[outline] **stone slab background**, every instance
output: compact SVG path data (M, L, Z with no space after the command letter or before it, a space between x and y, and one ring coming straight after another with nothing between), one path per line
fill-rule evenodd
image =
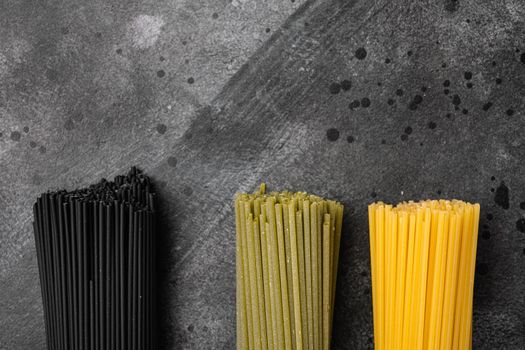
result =
M481 202L482 209L474 304L474 349L525 349L525 137L525 3L519 0L366 1L362 0L252 1L95 1L87 3L7 0L0 3L0 235L0 349L45 349L45 337L36 257L31 226L31 205L39 193L51 188L76 188L126 171L132 165L137 165L157 181L162 201L159 262L160 273L161 341L163 349L234 349L235 339L235 251L232 198L237 191L252 191L264 180L271 189L306 190L343 201L346 206L333 340L333 349L364 349L373 347L366 205L371 202L446 197Z

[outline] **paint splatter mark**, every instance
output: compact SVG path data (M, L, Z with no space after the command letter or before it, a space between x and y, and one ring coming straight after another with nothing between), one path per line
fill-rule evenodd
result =
M16 131L12 131L10 135L10 139L13 141L19 141L21 137L21 136L20 132Z
M165 71L163 70L158 70L156 74L157 74L157 77L161 78L165 76Z
M364 108L368 108L370 106L371 102L369 98L365 97L361 99L361 106Z
M349 80L344 80L342 81L341 81L340 85L342 89L343 90L345 91L349 91L351 89L352 85L351 81Z
M517 220L516 225L517 230L523 233L525 233L525 218L520 218L522 219Z
M167 130L167 126L164 124L158 124L156 127L157 132L160 134L165 134L165 133Z
M339 93L341 89L341 85L338 83L331 83L329 87L329 92L332 94L337 94Z
M165 24L161 17L146 15L140 15L135 17L131 23L128 28L128 35L134 47L141 49L145 49L150 47L154 45L157 41L160 35L162 26Z
M168 166L169 165L171 167L176 167L177 163L177 159L175 157L171 156L167 159Z
M514 114L514 110L512 109L508 109L506 112L507 116L512 116Z
M367 52L362 46L355 51L355 57L360 60L362 60L367 57Z
M192 195L193 193L193 191L191 187L187 186L183 189L183 191L184 195L188 196L188 197Z
M445 10L452 13L453 12L457 11L459 7L459 0L445 0L444 5Z
M508 209L510 205L509 204L509 188L505 185L503 181L502 181L498 187L496 191L494 199L495 203L504 209Z
M194 79L195 78L191 77L187 79L188 84L193 84L194 83Z
M488 272L488 265L485 263L479 263L476 269L478 274L482 275L486 275Z
M354 138L353 136L348 136L347 138L347 142L349 143L353 143L355 139Z
M332 142L333 142L337 141L340 135L340 133L337 129L333 128L331 128L327 130L326 135L328 140Z
M74 129L74 124L72 120L70 119L69 119L65 122L64 127L65 129L69 131Z
M355 100L353 101L349 104L349 108L351 109L355 109L359 107L360 106L360 102L359 100Z
M428 123L428 128L432 130L436 128L437 126L437 124L435 122L431 121Z
M482 107L483 111L488 111L493 105L493 103L492 102L489 102L485 103Z

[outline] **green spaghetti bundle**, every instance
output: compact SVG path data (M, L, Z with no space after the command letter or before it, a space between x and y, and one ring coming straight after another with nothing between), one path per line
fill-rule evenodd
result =
M343 204L303 192L292 193L286 192L265 194L264 183L258 193L237 195L235 201L236 224L237 314L237 349L330 349L330 344L343 211Z

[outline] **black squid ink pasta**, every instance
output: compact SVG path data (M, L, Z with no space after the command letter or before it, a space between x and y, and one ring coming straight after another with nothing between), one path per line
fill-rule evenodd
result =
M113 181L102 180L98 183L87 188L70 191L63 190L43 193L34 204L34 231L43 304L48 349L71 350L117 349L121 350L156 349L155 264L155 190L149 178L134 166L126 176L115 176Z

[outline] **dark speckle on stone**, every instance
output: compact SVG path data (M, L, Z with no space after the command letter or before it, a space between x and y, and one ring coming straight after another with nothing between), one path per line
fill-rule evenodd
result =
M514 114L514 110L510 109L509 108L506 112L506 113L508 116L512 116Z
M58 72L56 70L52 69L47 69L45 74L46 74L47 79L51 81L56 81L58 78Z
M403 94L403 90L401 89L397 89L396 92L397 97L398 96L402 96Z
M485 230L485 231L482 232L482 238L486 240L490 239L491 235L490 232Z
M477 270L476 268L478 274L482 275L486 275L488 272L488 265L485 263L480 263L479 265L478 263Z
M347 137L347 142L349 143L353 143L354 141L354 137L350 135L350 136Z
M496 180L496 177L495 176L491 176L491 180L494 181Z
M191 324L187 327L187 329L189 332L193 332L194 330L194 326L195 325Z
M520 205L520 209L525 210L525 202L521 202Z
M385 60L386 65L387 64L391 63L391 59L387 58Z
M410 49L407 53L408 58L409 57L413 55L413 53Z
M19 141L21 137L21 136L20 132L16 131L15 131L11 132L11 133L10 137L12 141Z
M441 67L444 68L448 67L447 66L447 64L446 63L442 63Z
M165 124L158 124L156 127L157 132L160 134L165 134L165 133L167 130L167 128Z
M495 81L497 85L498 83L498 85L502 83L502 79L501 78L497 78Z
M362 60L367 57L367 52L362 46L355 51L355 57L360 60Z
M473 84L469 82L466 84L466 87L470 89L471 88L473 87Z
M381 142L381 144L384 144L382 145L386 144L386 140L384 139L382 139Z
M117 48L119 49L116 49L116 53L119 55L123 54L122 53L122 49L121 48Z
M450 91L449 89L444 89L443 91L445 95L448 95Z
M368 108L370 106L371 102L369 98L365 97L361 99L361 106L364 108Z
M467 113L468 115L468 109L462 109L462 113L466 115Z
M212 16L213 19L216 19L220 16L216 13L213 13Z
M63 27L61 28L61 32L64 36L65 35L69 34L69 28L67 27Z
M387 102L388 105L393 105L394 104L394 100L392 99L388 99Z
M421 87L421 91L424 92L428 91L427 90L427 88L428 87L425 86Z
M489 213L486 215L487 220L491 221L493 218L493 214Z
M444 2L444 6L445 10L452 13L453 12L457 11L459 7L459 0L445 0Z
M188 84L193 84L194 83L194 79L195 78L191 77L187 79Z
M349 104L349 108L351 109L355 109L359 107L360 106L360 102L359 100L355 100L353 101Z
M374 191L371 192L371 197L374 198L378 197L377 196L377 193Z
M406 134L402 134L400 138L401 138L402 141L407 141L408 139L408 135Z
M404 134L410 135L413 131L412 127L408 126L407 126L404 131L406 133Z
M341 89L341 85L338 83L334 83L336 82L332 83L331 83L329 87L329 92L332 94L337 94L339 93Z
M517 230L523 233L525 233L525 218L521 218L516 222L516 226Z
M64 128L69 131L74 129L74 124L72 120L70 119L68 119L64 124Z
M431 120L428 124L429 129L435 129L437 126L438 125L434 122L432 121Z
M340 134L338 130L334 128L331 128L327 130L326 134L329 141L334 142L338 140Z
M469 71L468 71L464 73L464 77L467 81L468 80L472 79L472 73Z
M492 66L496 66L497 64L497 62L496 61L492 61L492 64L491 62Z
M163 70L158 70L157 73L157 77L161 78L165 76L165 71Z
M413 99L414 102L418 104L419 104L423 101L423 97L420 95L415 95Z
M267 27L265 30L266 33L268 33L272 30L271 29Z
M493 103L492 102L488 102L484 104L482 108L484 112L485 111L488 111L493 105Z
M352 85L351 81L349 80L342 80L340 84L342 89L345 91L347 91L351 89Z
M183 191L184 195L189 196L191 196L193 193L193 191L191 187L187 186L183 189Z
M27 126L23 127L23 131L24 133L28 133L29 132L29 128L30 127Z
M36 142L32 141L31 140L29 144L31 148L36 148L37 144Z
M449 87L450 85L450 81L449 80L445 80L443 83L444 88L445 87Z
M39 147L39 151L41 154L45 154L47 150L45 146L41 146Z
M495 203L504 209L508 209L509 207L509 189L505 184L504 182L501 182L496 191L494 199Z
M175 157L171 156L167 159L167 162L170 167L175 167L177 164L177 159Z
M159 61L163 62L164 60L165 62L165 57L161 56L159 57Z
M525 53L522 53L520 57L520 59L521 63L525 64Z
M458 94L454 94L452 99L452 103L457 106L461 103L461 100Z

